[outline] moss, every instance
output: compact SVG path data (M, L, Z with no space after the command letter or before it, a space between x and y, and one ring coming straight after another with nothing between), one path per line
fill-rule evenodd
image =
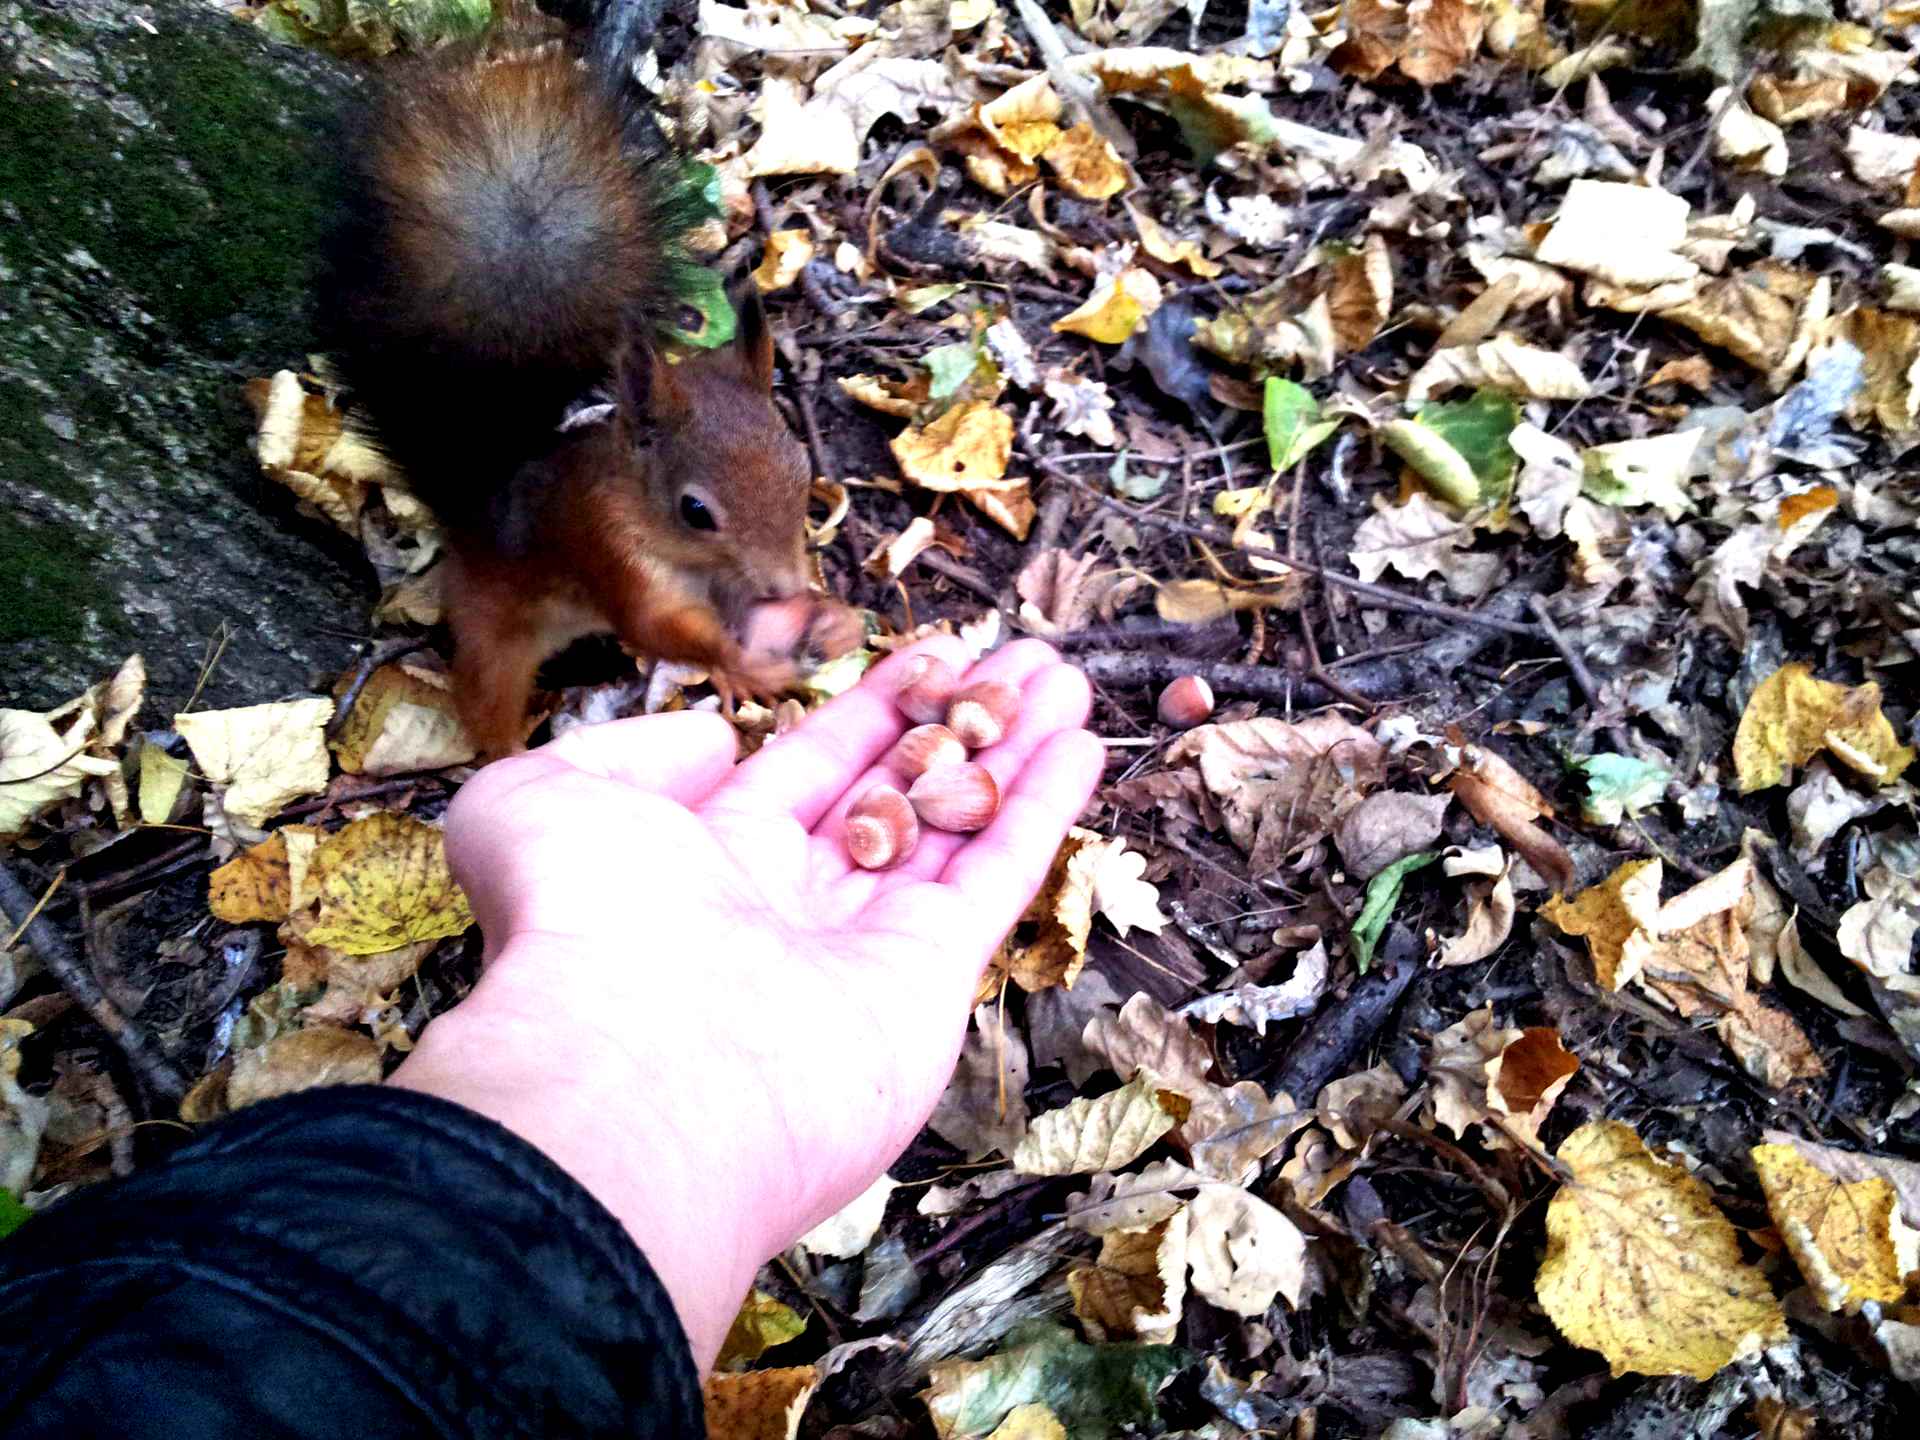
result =
M137 62L126 65L125 89L150 112L153 128L94 123L28 73L0 82L0 191L35 221L30 227L0 227L0 243L13 263L58 262L80 247L89 252L136 301L187 343L225 358L247 352L263 322L283 321L303 303L318 233L332 202L327 134L334 101L314 88L273 81L245 62L241 49L266 43L237 23L225 29L161 18L159 32L137 43Z
M44 528L21 516L0 512L0 573L8 577L8 603L0 608L0 643L31 641L70 643L83 639L89 609L110 620L115 598L99 576L96 563L101 552L93 542L67 528Z
M63 443L47 428L42 416L58 407L22 382L0 378L0 471L19 495L41 495L68 502L85 502L87 491L60 463L55 447Z

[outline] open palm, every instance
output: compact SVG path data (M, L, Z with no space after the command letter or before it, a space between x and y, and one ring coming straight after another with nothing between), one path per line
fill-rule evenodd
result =
M902 655L746 762L735 765L732 729L716 717L688 713L578 729L536 752L488 767L459 793L448 821L449 855L487 937L489 969L467 1006L490 1021L486 1033L548 1034L575 1087L647 1150L649 1184L677 1192L679 1209L708 1218L720 1210L749 1221L744 1245L753 1266L840 1207L873 1181L923 1124L952 1069L981 967L1029 901L1099 776L1102 748L1085 730L1087 683L1043 644L1020 641L982 662L968 677L1005 679L1023 692L1022 716L1003 742L978 756L999 782L1004 800L994 823L974 837L923 830L920 846L900 869L874 874L850 865L841 835L845 808L888 774L879 762L906 726L892 702ZM935 640L915 650L960 661L958 642ZM643 1237L657 1268L672 1268L656 1251L672 1237Z

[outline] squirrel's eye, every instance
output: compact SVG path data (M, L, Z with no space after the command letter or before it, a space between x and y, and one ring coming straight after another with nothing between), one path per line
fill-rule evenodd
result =
M713 513L705 503L694 495L689 494L681 497L679 504L679 513L683 523L691 529L698 531L715 531L718 527Z

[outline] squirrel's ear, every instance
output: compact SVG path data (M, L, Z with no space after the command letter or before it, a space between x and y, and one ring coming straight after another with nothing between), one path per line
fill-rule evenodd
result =
M736 345L741 360L750 378L762 389L771 391L774 360L774 341L758 287L749 278L738 287L734 299L737 326Z
M634 343L626 349L617 364L616 395L620 408L635 424L668 422L685 413L686 401L679 375L654 346Z

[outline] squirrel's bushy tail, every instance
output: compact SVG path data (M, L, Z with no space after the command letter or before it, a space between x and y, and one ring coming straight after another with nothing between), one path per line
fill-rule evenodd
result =
M690 265L682 241L701 210L683 164L635 110L620 63L587 63L557 44L531 45L512 30L463 58L435 57L398 69L367 108L352 139L347 203L328 250L318 304L322 341L370 437L405 473L420 496L452 522L489 499L520 464L550 449L563 411L605 379L617 355L670 319L686 290ZM608 46L632 44L631 24Z

